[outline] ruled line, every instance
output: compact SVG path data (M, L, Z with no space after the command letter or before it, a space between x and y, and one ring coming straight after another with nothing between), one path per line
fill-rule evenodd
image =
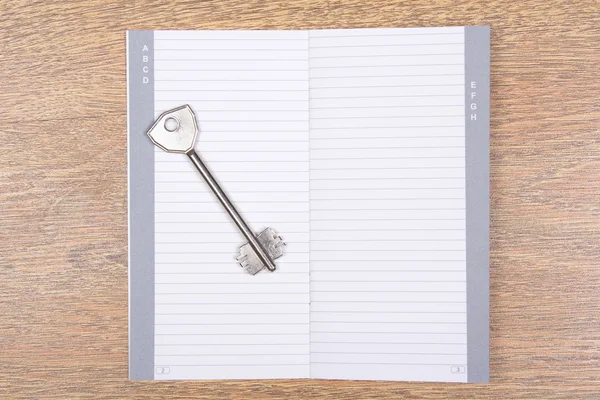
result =
M464 55L463 51L458 53L433 53L411 54L393 54L395 53L387 54L359 55L346 55L342 56L338 55L322 56L311 56L310 58L311 60L320 59L336 59L359 58L365 58L372 59L380 57L412 57L416 58L420 57L437 56L462 56ZM386 46L389 47L394 47L392 46ZM372 47L377 47L376 45Z

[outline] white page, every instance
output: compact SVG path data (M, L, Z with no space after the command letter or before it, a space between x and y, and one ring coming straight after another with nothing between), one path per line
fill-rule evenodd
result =
M270 225L289 243L275 273L262 272L255 276L245 274L235 259L243 238L186 156L155 150L155 343L155 379L225 379L298 378L309 376L309 248L308 43L307 32L289 31L196 31L157 31L154 38L155 114L188 103L196 113L200 130L196 148L249 224L258 232Z
M329 30L310 32L311 215L311 376L315 378L442 381L467 381L465 369L467 361L466 329L465 171L464 30L459 28Z

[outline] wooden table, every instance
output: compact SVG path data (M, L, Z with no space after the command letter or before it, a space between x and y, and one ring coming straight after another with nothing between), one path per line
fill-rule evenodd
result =
M599 0L459 1L300 0L296 1L235 0L185 1L0 1L0 398L187 398L242 399L493 398L600 398L600 4ZM125 29L288 29L470 25L492 26L491 260L491 385L299 380L265 381L128 382L127 374L127 219Z

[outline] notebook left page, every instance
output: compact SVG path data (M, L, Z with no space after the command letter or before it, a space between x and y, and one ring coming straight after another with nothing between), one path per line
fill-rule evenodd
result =
M129 278L130 286L130 379L248 379L303 378L309 376L309 177L308 32L294 31L130 31L128 37ZM268 226L274 228L289 244L284 255L277 263L278 273L245 274L235 259L239 246L246 242L186 156L166 153L152 145L144 133L160 113L183 104L189 104L195 111L199 127L196 149L252 228L257 232Z

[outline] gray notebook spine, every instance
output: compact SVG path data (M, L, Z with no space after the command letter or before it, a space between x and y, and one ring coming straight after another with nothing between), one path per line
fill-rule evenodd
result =
M489 128L490 92L489 72L490 68L490 29L487 25L475 27L465 27L465 93L466 119L465 123L466 169L466 238L467 260L467 357L468 367L467 376L468 382L489 382L489 191L490 173L489 142L490 132Z
M154 191L154 146L145 134L154 118L154 33L150 31L127 31L128 147L128 166L129 196L128 200L129 238L129 378L133 380L154 380Z

